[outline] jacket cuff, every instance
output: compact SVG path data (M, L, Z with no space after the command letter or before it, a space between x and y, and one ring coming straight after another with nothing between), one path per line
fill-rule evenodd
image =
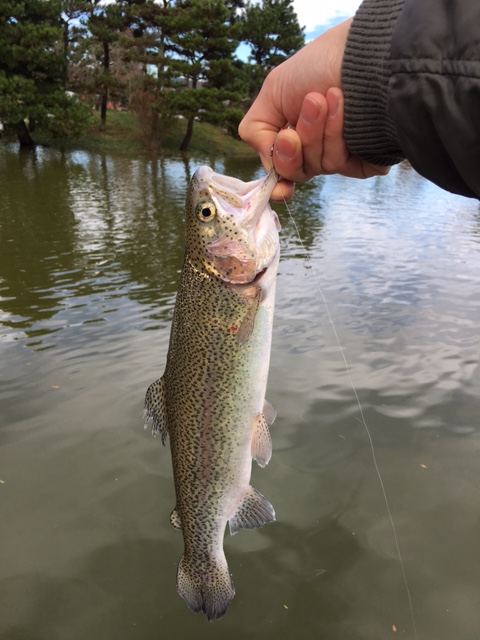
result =
M398 17L406 0L364 0L353 20L348 36L342 65L342 85L345 98L345 118L344 133L347 145L351 153L372 164L386 166L398 163L405 158L398 141L394 122L387 112L387 97L388 85L391 73L390 50L392 35Z

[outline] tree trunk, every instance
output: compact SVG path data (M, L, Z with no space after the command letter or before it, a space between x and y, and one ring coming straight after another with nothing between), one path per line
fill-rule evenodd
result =
M62 76L63 88L66 89L68 80L68 57L70 40L69 39L69 18L65 18L64 22L63 35L63 63Z
M105 80L102 89L101 103L100 110L101 120L100 129L103 131L106 127L106 121L107 107L109 95L109 85L107 76L109 75L110 71L110 50L108 42L104 42L103 45L104 56L103 61L103 72Z
M180 151L183 152L187 151L188 148L192 137L193 132L194 120L194 116L190 116L188 120L187 126L187 130L183 140L180 146Z
M101 120L100 124L100 128L103 132L106 127L106 118L108 98L108 87L104 86L103 91L101 98L100 113Z
M16 125L16 131L17 135L21 148L34 148L35 144L33 140L30 135L28 128L24 120L20 120Z
M153 149L157 150L159 145L158 127L159 119L159 113L154 109L150 109L150 142Z

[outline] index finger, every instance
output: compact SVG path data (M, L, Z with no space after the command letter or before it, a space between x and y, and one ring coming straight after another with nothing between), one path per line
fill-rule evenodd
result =
M264 168L268 171L272 168L271 150L276 138L277 133L288 124L285 116L276 106L278 99L277 92L271 79L274 73L272 71L267 77L256 99L240 123L238 130L239 136L256 151L259 155Z

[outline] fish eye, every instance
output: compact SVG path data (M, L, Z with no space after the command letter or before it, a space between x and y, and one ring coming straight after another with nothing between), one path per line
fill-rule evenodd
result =
M204 222L209 222L214 218L216 214L216 210L214 204L210 202L200 202L197 206L196 212L199 219Z

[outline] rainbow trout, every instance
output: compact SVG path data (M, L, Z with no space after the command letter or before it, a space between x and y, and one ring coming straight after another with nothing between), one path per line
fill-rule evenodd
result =
M270 352L276 276L279 257L278 218L269 205L269 198L278 178L273 171L263 179L247 183L215 173L206 165L197 170L190 183L186 199L185 252L178 290L164 376L148 387L145 402L146 418L153 420L153 434L160 433L163 442L170 439L176 497L176 505L170 517L173 526L183 531L184 551L177 569L177 590L193 612L203 611L210 621L224 616L235 592L223 548L223 539L227 521L232 535L242 528L253 529L275 520L275 512L268 500L250 485L252 458L262 467L270 461L272 449L269 427L276 414L265 398Z

